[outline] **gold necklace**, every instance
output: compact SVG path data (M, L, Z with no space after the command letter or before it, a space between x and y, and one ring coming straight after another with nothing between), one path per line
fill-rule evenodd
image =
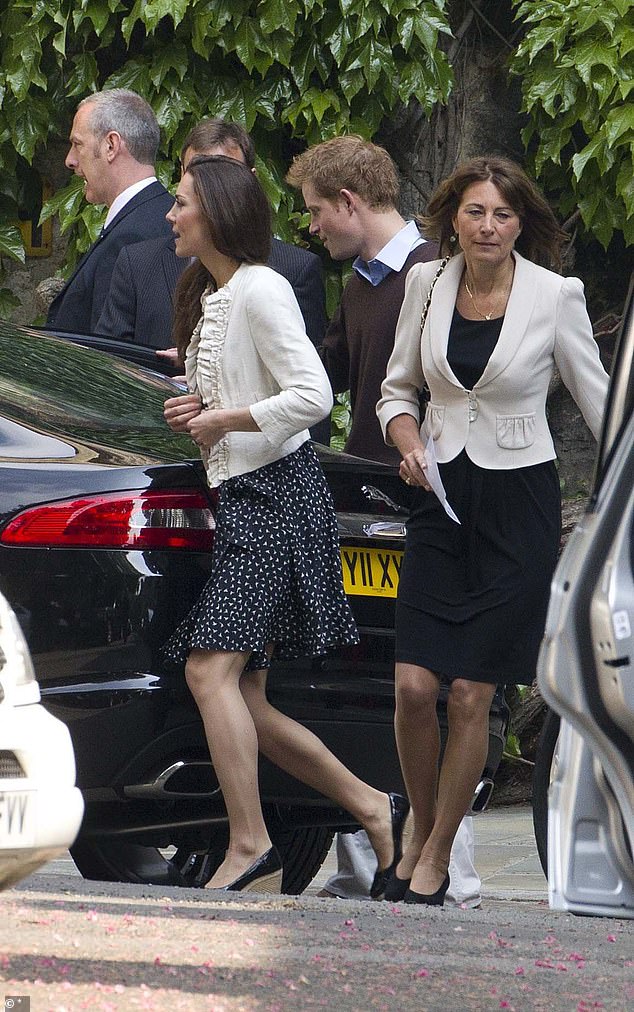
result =
M464 283L466 291L475 309L483 320L490 321L493 317L493 310L489 313L483 313L479 307L473 294L469 286L466 273L464 274ZM505 285L504 297L507 298L507 291Z
M478 306L474 297L469 287L467 280L465 275L464 282L466 291L469 296L474 307L479 315L485 320L490 321L492 318L492 313L486 314L482 313L482 312Z

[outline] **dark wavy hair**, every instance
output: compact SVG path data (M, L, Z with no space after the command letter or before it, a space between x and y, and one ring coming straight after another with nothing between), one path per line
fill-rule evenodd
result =
M441 256L460 251L452 240L454 232L452 221L456 214L465 191L474 183L490 181L496 186L508 204L520 218L522 230L515 243L519 253L538 264L560 270L564 246L570 239L559 225L551 208L535 184L518 164L501 156L488 155L474 158L458 166L454 172L438 186L431 198L425 215L419 219L426 237L439 241Z
M186 172L192 177L194 189L202 207L215 248L221 253L240 263L265 264L270 256L272 223L270 206L262 187L253 172L242 163L234 159L219 155L193 157ZM193 331L201 315L200 298L207 287L216 288L215 280L204 265L197 261L185 270L177 284L174 297L175 312L172 336L182 362Z

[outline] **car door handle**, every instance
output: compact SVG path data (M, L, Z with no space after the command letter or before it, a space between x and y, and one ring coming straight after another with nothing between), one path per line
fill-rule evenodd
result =
M363 525L363 533L370 537L376 537L397 538L404 539L406 536L406 525L401 522L374 522L369 524Z

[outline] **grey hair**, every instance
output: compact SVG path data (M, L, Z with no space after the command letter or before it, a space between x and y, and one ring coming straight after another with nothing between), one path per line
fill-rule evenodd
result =
M154 165L160 141L160 130L155 114L147 101L135 92L125 89L117 88L91 94L80 102L78 108L88 105L94 106L90 120L90 127L97 140L102 140L110 130L119 133L132 157L141 164Z

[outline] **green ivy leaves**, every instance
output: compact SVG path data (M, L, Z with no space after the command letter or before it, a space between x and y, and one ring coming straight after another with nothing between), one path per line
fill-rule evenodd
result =
M14 260L24 263L25 257L21 233L17 227L4 224L0 226L0 257L7 256Z
M152 103L163 131L162 174L166 179L188 129L197 119L214 114L239 120L253 133L258 153L260 174L277 214L276 231L286 239L297 238L292 196L283 183L291 141L310 144L339 133L353 131L371 137L401 104L417 100L428 115L449 97L453 79L443 43L451 38L450 18L462 5L452 0L54 0L6 0L0 7L0 168L5 178L17 179L17 186L2 186L0 229L11 229L30 178L28 165L45 166L50 138L66 138L76 102L92 91L117 85L138 90ZM526 31L510 63L511 72L521 77L524 107L528 120L524 135L540 180L565 216L579 209L585 228L607 245L615 230L622 230L628 242L634 240L634 113L631 96L634 80L634 8L629 0L507 0ZM71 235L67 268L90 240L101 212L84 203L80 181L72 180L47 206L45 216L59 213L62 230ZM13 255L0 244L0 257Z
M522 136L533 156L537 174L547 178L551 194L558 194L562 214L570 214L578 207L585 226L606 248L616 230L622 230L627 244L634 243L634 105L628 100L634 85L634 8L630 0L570 0L546 3L542 0L514 0L518 19L523 19L529 30L511 62L511 70L522 78L523 106L530 118Z
M294 234L291 219L293 198L282 182L289 158L283 147L291 137L311 143L337 133L355 131L370 137L398 103L417 98L429 112L450 93L452 76L438 39L450 35L446 0L126 0L65 0L61 2L9 0L0 11L0 168L15 167L15 151L29 164L37 155L42 162L50 135L66 136L77 100L102 87L127 87L142 93L153 105L163 132L163 158L176 164L182 139L195 120L214 114L240 121L253 133L261 163L261 175L278 216L277 230L288 239ZM59 214L62 232L70 232L69 262L89 243L99 212L83 203L80 181L73 180L48 203L42 219Z

